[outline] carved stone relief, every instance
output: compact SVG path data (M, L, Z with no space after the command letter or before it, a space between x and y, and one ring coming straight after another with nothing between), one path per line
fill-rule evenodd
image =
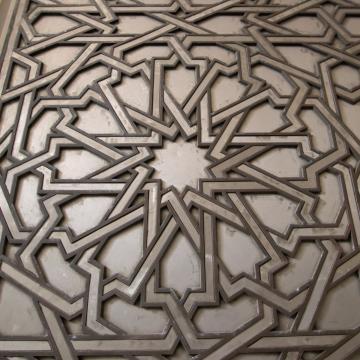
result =
M353 0L48 0L3 0L0 8L2 29L0 40L0 358L10 360L106 360L117 359L142 360L224 360L320 360L359 359L360 353L360 220L359 181L360 169L360 1Z

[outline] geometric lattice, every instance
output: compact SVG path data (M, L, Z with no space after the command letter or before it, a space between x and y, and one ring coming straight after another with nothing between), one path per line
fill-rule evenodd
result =
M360 50L359 1L351 0L13 0L3 2L4 19L0 42L0 201L1 219L0 256L0 356L4 359L204 359L208 360L243 359L321 360L356 359L360 352L360 286L360 201L359 197L360 155Z

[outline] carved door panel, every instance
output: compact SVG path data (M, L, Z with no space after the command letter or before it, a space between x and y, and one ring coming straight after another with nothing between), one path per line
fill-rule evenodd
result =
M360 220L359 216L360 104L360 2L355 0L175 0L3 0L1 5L0 72L0 359L158 360L195 359L218 360L316 360L359 359L360 337L360 302L359 271Z

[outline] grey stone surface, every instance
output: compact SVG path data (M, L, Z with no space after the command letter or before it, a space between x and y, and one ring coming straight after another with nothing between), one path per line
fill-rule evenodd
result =
M360 93L360 2L347 0L175 0L0 0L0 358L10 360L103 360L118 359L141 360L191 359L222 360L319 360L360 359L360 292L359 281L360 251L359 183L360 137L359 107Z

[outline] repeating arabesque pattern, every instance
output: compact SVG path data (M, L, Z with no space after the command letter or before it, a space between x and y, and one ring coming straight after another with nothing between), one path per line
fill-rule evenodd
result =
M360 82L356 84L360 63L359 5L349 0L322 0L288 1L246 0L104 1L11 0L1 37L0 107L1 230L0 291L5 297L10 285L25 295L45 330L43 335L24 335L10 323L0 326L0 354L6 359L79 359L96 356L147 360L156 359L194 358L207 360L242 359L344 359L358 352L360 345L360 322L353 307L354 321L351 325L326 328L317 324L329 295L352 278L358 284L360 230L358 181L360 151L358 110ZM152 161L165 141L175 141L178 137L206 150L208 177L199 179L197 188L188 186L182 189L166 185L154 176ZM199 262L200 284L181 293L172 286L164 286L161 264L180 230ZM114 235L124 234L135 224L141 224L143 250L128 274L107 274L98 256ZM219 224L230 226L234 232L252 239L262 254L253 264L254 272L232 271L219 248ZM86 230L77 234L66 222L66 206L74 200L94 196L111 196L114 200L100 219ZM224 308L245 296L256 303L256 313L230 330L222 330L220 313L213 312L218 325L210 331L200 327L197 313ZM55 247L72 272L86 280L86 285L74 294L66 290L66 283L54 283L41 267L41 252L48 246ZM275 280L277 275L292 266L303 244L313 245L319 259L310 277L291 290L285 292ZM250 200L257 196L276 196L296 206L296 220L282 230L268 223L281 212L274 205L261 214ZM71 176L60 176L58 164L64 153L73 149L83 151L100 163L85 174L75 170L85 164L70 156ZM21 185L27 175L36 181L36 207L25 215L18 201L19 196L29 203ZM124 326L104 314L105 302L118 298L138 316L132 317L125 311L118 313ZM295 149L295 160L302 164L300 173L290 174L284 170L292 164L272 160L272 156L285 150L288 154ZM194 74L192 84L180 78L175 87L168 84L166 72L179 67ZM151 332L153 317L146 317L141 311L160 312L165 324L162 331ZM89 112L91 124L86 127L78 121L81 113L95 107L102 110L102 114ZM137 79L134 92L120 94L116 90L129 79ZM225 101L214 106L219 77L233 83L217 91ZM268 110L254 117L258 127L244 127L252 113L263 106ZM21 306L14 297L14 308L5 312L0 300L0 311L14 319ZM344 308L348 297L359 305L359 292L351 295L343 291ZM241 318L241 310L231 309L225 320ZM133 101L138 95L143 102L144 87L148 95L146 108ZM79 318L81 332L76 334L68 324ZM321 212L330 200L333 216ZM125 254L112 254L119 262L127 260L125 247ZM278 124L272 125L271 110L278 113ZM337 186L327 187L325 179L334 179ZM106 127L105 118L115 124L109 131ZM306 267L296 267L295 273L307 272ZM340 311L335 315L335 322L345 316ZM99 208L93 203L90 214ZM131 333L131 325L141 329Z

